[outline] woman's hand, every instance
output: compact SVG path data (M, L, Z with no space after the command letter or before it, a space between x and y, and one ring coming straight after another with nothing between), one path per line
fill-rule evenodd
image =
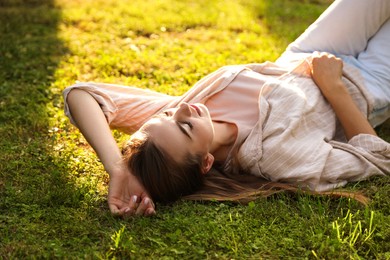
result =
M315 52L312 58L311 69L312 78L323 94L328 100L334 98L335 96L349 94L345 86L342 82L342 74L343 64L342 60L329 53L325 53Z
M144 188L139 182L137 178L127 170L127 167L123 166L119 166L118 168L110 171L110 177L108 199L108 203L110 210L112 214L125 217L135 215L146 216L150 216L155 214L155 208L153 202L149 197Z
M322 53L316 52L313 56L311 66L311 73L314 81L324 96L332 107L338 119L343 127L346 137L349 141L353 137L360 134L365 134L376 135L375 131L369 123L366 117L359 109L350 95L346 86L342 80L342 74L343 62L338 58L328 53Z

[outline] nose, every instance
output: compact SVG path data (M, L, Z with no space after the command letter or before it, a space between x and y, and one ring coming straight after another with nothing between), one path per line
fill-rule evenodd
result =
M175 114L180 115L186 116L190 116L192 115L190 107L188 103L187 103L184 102L180 104L178 109Z

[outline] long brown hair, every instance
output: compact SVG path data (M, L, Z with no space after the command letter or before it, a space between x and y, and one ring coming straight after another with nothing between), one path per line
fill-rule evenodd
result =
M273 182L247 173L235 174L228 174L214 168L206 175L201 189L190 195L183 197L184 199L202 201L231 201L245 204L261 197L268 197L274 194L281 193L298 193L307 194L313 196L328 196L334 198L351 198L365 205L368 205L369 200L366 196L359 192L355 192L338 190L318 192L309 190L303 187L298 187L287 183Z
M146 134L141 132L134 136L130 140L124 147L122 152L130 170L140 181L144 186L154 201L166 203L175 201L181 198L189 200L208 201L230 201L243 203L247 203L261 197L265 197L282 192L300 192L312 195L325 195L338 198L343 197L352 198L364 204L368 204L368 198L359 193L347 191L342 191L316 192L301 188L296 187L290 184L273 182L246 173L238 174L229 174L215 168L212 168L208 174L201 174L201 156L188 154L185 158L184 162L180 164L158 148L154 142Z
M160 150L154 142L146 134L141 132L129 141L122 151L130 171L137 177L147 190L154 201L159 202L172 202L182 197L193 193L200 189L203 183L204 177L201 173L201 156L188 154L184 162L180 164L178 163L166 153Z

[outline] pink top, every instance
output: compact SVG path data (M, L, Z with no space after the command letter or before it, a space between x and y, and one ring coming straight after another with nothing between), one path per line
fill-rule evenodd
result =
M227 158L224 165L225 171L229 171L232 160L238 149L239 145L243 143L245 139L249 134L257 123L259 116L259 95L264 83L275 78L272 76L264 75L250 70L243 70L228 84L224 90L217 93L210 97L205 103L210 112L211 118L215 121L221 121L235 124L237 128L237 137Z

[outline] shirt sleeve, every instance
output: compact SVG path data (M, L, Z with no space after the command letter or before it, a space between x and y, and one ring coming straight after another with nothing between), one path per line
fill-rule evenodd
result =
M388 175L390 172L390 144L376 136L365 134L360 134L350 139L348 143L345 143L334 141L329 142L333 147L329 154L318 185L315 189L319 191L326 190L334 187L327 187L330 186L342 186L347 182L352 182L364 180L375 175Z
M132 133L136 131L152 116L164 108L174 97L144 89L133 87L110 84L87 82L89 83L78 83L67 88L63 92L65 104L64 108L66 116L68 116L72 124L76 125L68 106L67 101L67 97L70 91L74 89L80 89L89 93L99 104L106 118L110 128L120 130L127 133Z

